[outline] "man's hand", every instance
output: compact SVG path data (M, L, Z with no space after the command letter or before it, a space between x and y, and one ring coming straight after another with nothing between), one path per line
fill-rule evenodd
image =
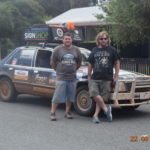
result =
M88 80L91 80L91 75L88 75Z
M114 83L115 82L119 79L119 75L117 74L118 75L115 74L113 78Z

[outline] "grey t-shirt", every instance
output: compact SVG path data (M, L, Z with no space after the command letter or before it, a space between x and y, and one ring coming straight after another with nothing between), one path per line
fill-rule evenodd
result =
M56 69L57 79L60 80L74 80L76 77L76 71L78 66L80 66L82 60L82 56L80 51L77 47L73 46L72 46L68 49L63 45L61 45L55 48L51 58L51 63L54 63L56 65Z

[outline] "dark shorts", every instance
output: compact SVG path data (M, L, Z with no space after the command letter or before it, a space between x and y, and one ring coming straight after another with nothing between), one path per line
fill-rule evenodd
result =
M90 97L94 97L99 95L105 100L103 101L108 101L110 94L110 89L111 81L97 80L90 80L88 84L89 88L89 91Z
M67 100L73 102L75 101L76 87L76 80L71 81L73 80L69 81L56 81L56 87L52 100L53 103L65 103Z

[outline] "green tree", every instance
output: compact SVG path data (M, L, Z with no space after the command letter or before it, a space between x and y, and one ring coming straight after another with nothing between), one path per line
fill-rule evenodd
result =
M38 0L38 1L45 10L46 15L54 17L72 8L83 7L89 6L89 5L91 1L92 0Z
M44 23L44 20L45 16L43 7L41 7L37 1L33 0L25 0L27 1L21 0L4 0L6 1L0 0L0 42L0 48L3 54L3 52L7 49L11 47L20 45L23 40L22 38L25 28L26 28L34 24Z
M43 24L45 20L44 21L45 16L43 6L42 8L36 0L25 0L27 1L21 0L13 0L13 3L17 8L20 14L16 19L15 21L15 25L14 34L16 38L16 42L22 43L21 42L23 39L22 38L25 28L27 28L33 25L34 24Z
M91 0L0 0L0 50L5 53L7 53L7 49L21 45L23 39L22 38L25 28L27 28L33 25L34 24L44 24L46 19L47 20L51 18L58 15L72 8L89 6L89 4L93 1Z
M123 0L111 0L108 6L105 7L106 12L107 10L108 16L107 20L113 24L111 30L112 36L115 41L119 44L123 44L134 43L150 40L150 0L131 0L127 1Z
M16 18L15 18L19 12L18 11L16 7L9 2L1 3L0 1L0 15L1 13L0 18L0 51L2 56L5 56L7 53L7 49L8 49L14 46L14 45L11 39L13 39L14 35L13 37L13 32L15 28L15 23L14 23Z
M0 6L0 15L1 13L0 18L0 33L1 39L3 36L3 38L11 35L14 29L14 22L16 15L18 12L17 8L10 3L11 2L7 2L5 3L1 3Z

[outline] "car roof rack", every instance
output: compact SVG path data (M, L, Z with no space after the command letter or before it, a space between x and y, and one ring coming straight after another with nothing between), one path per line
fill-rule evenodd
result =
M51 43L41 42L37 44L42 47L47 47L54 48L59 45L61 44L59 43Z

